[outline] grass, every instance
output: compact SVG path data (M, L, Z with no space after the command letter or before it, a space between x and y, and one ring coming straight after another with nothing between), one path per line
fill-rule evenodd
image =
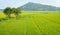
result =
M46 11L42 12L42 11L40 12L38 11L39 12L35 11L30 12L32 11L27 11L25 12L23 11L20 18L18 20L14 18L12 18L8 20L2 20L0 23L0 35L60 35L60 12L56 11L52 11L50 12ZM6 17L1 11L0 16L0 18L5 18ZM13 16L14 16L14 15L13 14Z

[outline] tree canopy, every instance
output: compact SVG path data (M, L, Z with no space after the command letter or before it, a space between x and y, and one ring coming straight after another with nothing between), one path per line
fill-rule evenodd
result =
M20 15L18 14L21 14L21 10L17 8L12 8L9 7L5 8L3 12L6 16L10 18L11 16L9 15L13 14L17 17L16 18Z

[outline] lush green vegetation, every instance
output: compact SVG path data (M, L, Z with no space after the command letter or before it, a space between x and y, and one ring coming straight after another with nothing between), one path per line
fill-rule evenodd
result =
M32 11L25 11L27 12L23 11L20 18L18 19L13 18L6 20L4 20L0 21L0 35L60 35L60 12L56 11L55 12L53 11L49 12L47 11L41 12L43 11L39 12L40 11L36 12L38 11L33 12L35 11L30 12ZM1 19L6 17L1 11L0 13L0 17ZM13 15L12 13L12 17L16 17Z
M17 18L21 12L22 11L17 8L12 8L8 7L4 9L3 13L9 18L11 17L11 14L14 14L16 17Z

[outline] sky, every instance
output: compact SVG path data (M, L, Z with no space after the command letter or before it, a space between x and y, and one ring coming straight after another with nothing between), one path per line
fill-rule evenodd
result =
M38 3L46 5L50 5L58 7L60 7L60 0L0 0L0 9L3 9L7 7L15 7L16 8L21 6L29 2Z

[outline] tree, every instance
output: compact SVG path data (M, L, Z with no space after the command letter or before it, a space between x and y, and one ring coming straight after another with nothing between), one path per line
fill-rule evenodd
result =
M19 16L20 13L21 15L21 10L17 8L12 8L13 11L17 19Z
M5 8L3 12L6 16L10 18L10 14L12 14L10 12L12 11L10 7L6 7L8 8Z
M21 10L17 8L13 8L7 7L8 8L4 9L4 14L8 16L7 17L11 18L10 17L10 14L14 14L16 17L17 19L19 16L20 13L21 15Z

